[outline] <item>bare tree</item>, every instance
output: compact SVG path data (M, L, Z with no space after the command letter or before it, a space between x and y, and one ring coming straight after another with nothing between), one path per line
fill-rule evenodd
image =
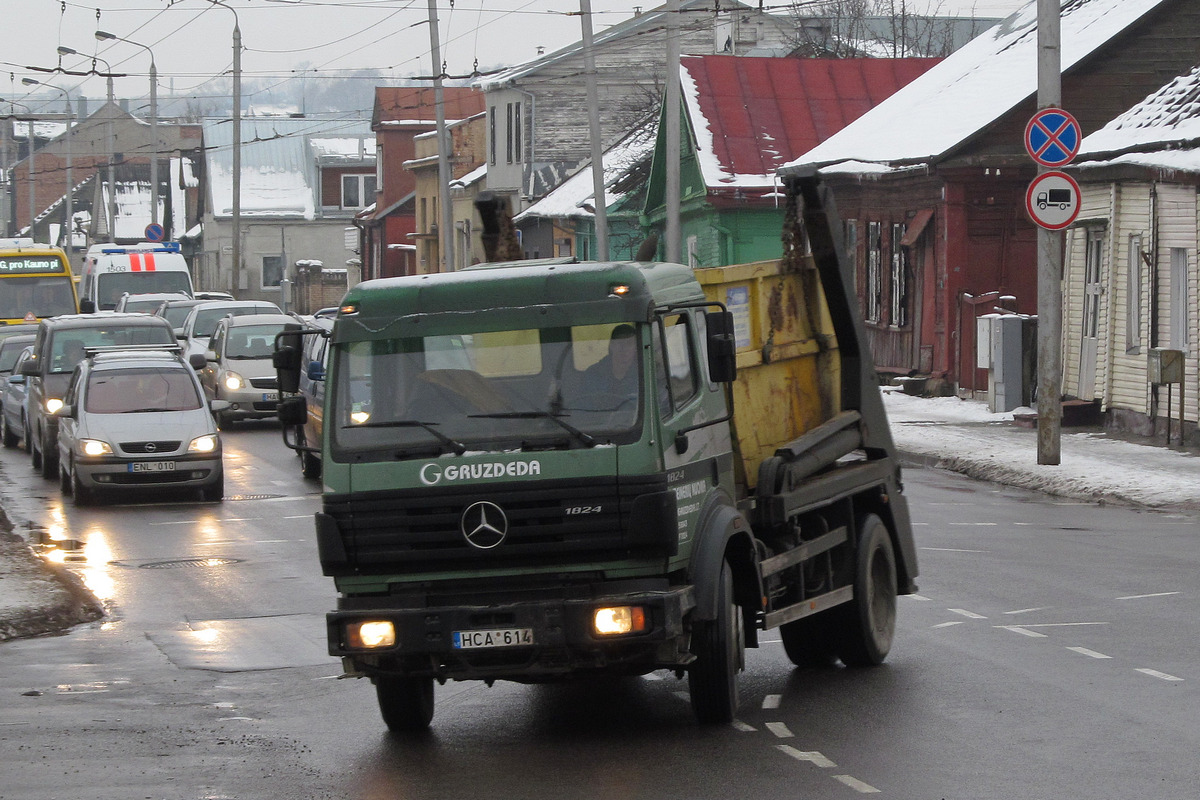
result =
M795 54L804 57L840 58L867 57L946 56L984 29L985 23L973 24L974 16L966 20L941 15L943 3L914 0L793 0L790 13L795 23Z

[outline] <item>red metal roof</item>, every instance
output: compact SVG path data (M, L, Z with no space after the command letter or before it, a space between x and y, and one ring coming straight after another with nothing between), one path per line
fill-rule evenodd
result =
M422 86L418 87L376 87L372 123L373 129L382 124L393 123L423 122L431 123L436 120L435 88ZM447 120L465 119L486 110L484 94L474 89L465 87L444 87L443 92L444 113Z
M684 56L680 63L696 85L696 101L703 119L692 119L693 126L706 128L711 132L712 152L724 175L763 175L768 186L778 167L793 161L939 62L941 58L851 59L767 58L722 56ZM705 175L711 185L714 176Z

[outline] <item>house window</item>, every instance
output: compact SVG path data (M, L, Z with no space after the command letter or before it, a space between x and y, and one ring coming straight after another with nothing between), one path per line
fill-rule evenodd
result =
M900 244L905 232L905 224L893 224L891 230L892 260L890 306L890 323L896 327L904 327L908 326L909 282L908 249Z
M1094 339L1098 336L1100 311L1101 276L1105 236L1105 231L1101 227L1088 230L1086 250L1084 285L1083 334L1085 338Z
M1141 347L1142 287L1143 264L1142 253L1142 236L1132 234L1129 238L1127 272L1126 325L1126 351L1133 353L1139 352Z
M262 260L261 275L263 288L279 287L284 274L284 264L282 255L263 255Z
M497 131L496 108L497 107L493 106L488 109L489 165L497 165Z
M347 209L363 208L373 202L376 189L377 179L375 175L357 174L342 175L342 198L341 207Z
M521 102L507 103L506 146L506 163L510 164L520 162L522 145L521 140Z
M1171 285L1170 334L1170 347L1187 352L1189 343L1188 336L1188 250L1184 248L1171 248L1170 255Z
M864 314L867 321L880 322L882 306L882 223L876 222L869 222L868 226L866 262L865 289L866 294Z

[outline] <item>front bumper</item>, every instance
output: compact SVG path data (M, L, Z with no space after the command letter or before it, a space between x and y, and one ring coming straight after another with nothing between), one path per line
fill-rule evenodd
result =
M255 419L275 416L278 409L278 391L271 389L264 389L249 387L238 390L230 390L222 385L215 394L216 398L231 402L231 407L220 413L227 418L248 419Z
M527 682L545 681L577 674L642 674L661 668L679 668L690 662L687 615L695 605L692 586L605 594L601 584L589 596L478 605L340 610L327 615L329 654L345 658L352 671L373 676L430 676L441 679L504 679ZM634 605L644 607L649 625L643 633L601 638L592 633L591 618L596 608L614 605ZM455 632L528 628L532 632L533 646L459 649L455 647ZM396 630L396 642L391 648L371 650L350 648L346 634L347 622L391 620Z
M222 475L222 460L219 454L215 457L206 453L203 457L187 456L166 456L154 459L109 458L102 460L88 460L76 459L74 466L77 477L86 488L109 490L134 490L154 486L188 488L195 488L208 486L220 480ZM145 469L150 465L174 463L175 469Z

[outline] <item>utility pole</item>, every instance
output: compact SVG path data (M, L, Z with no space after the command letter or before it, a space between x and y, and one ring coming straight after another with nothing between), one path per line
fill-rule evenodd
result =
M594 221L597 247L596 260L609 261L609 253L603 157L603 147L599 117L597 77L593 41L593 30L590 0L580 0L580 9L585 70L591 152L594 201Z
M451 146L446 129L442 75L444 71L441 61L436 0L428 0L428 9L435 94L436 132L438 147L438 193L440 210L439 239L440 264L439 271L446 272L454 269L453 243L453 210L451 206L449 185L451 178L449 159L449 153Z
M667 69L665 91L665 189L666 217L664 229L665 247L665 261L679 263L681 246L680 213L680 105L681 101L680 78L680 0L668 0L665 7L668 19L666 28L667 46Z
M1039 227L1037 233L1038 271L1038 309L1037 342L1038 348L1037 463L1043 465L1059 465L1061 458L1061 392L1062 370L1061 337L1061 284L1064 236L1062 231ZM1038 110L1061 106L1061 25L1059 0L1038 0ZM1043 166L1038 173L1046 171Z

